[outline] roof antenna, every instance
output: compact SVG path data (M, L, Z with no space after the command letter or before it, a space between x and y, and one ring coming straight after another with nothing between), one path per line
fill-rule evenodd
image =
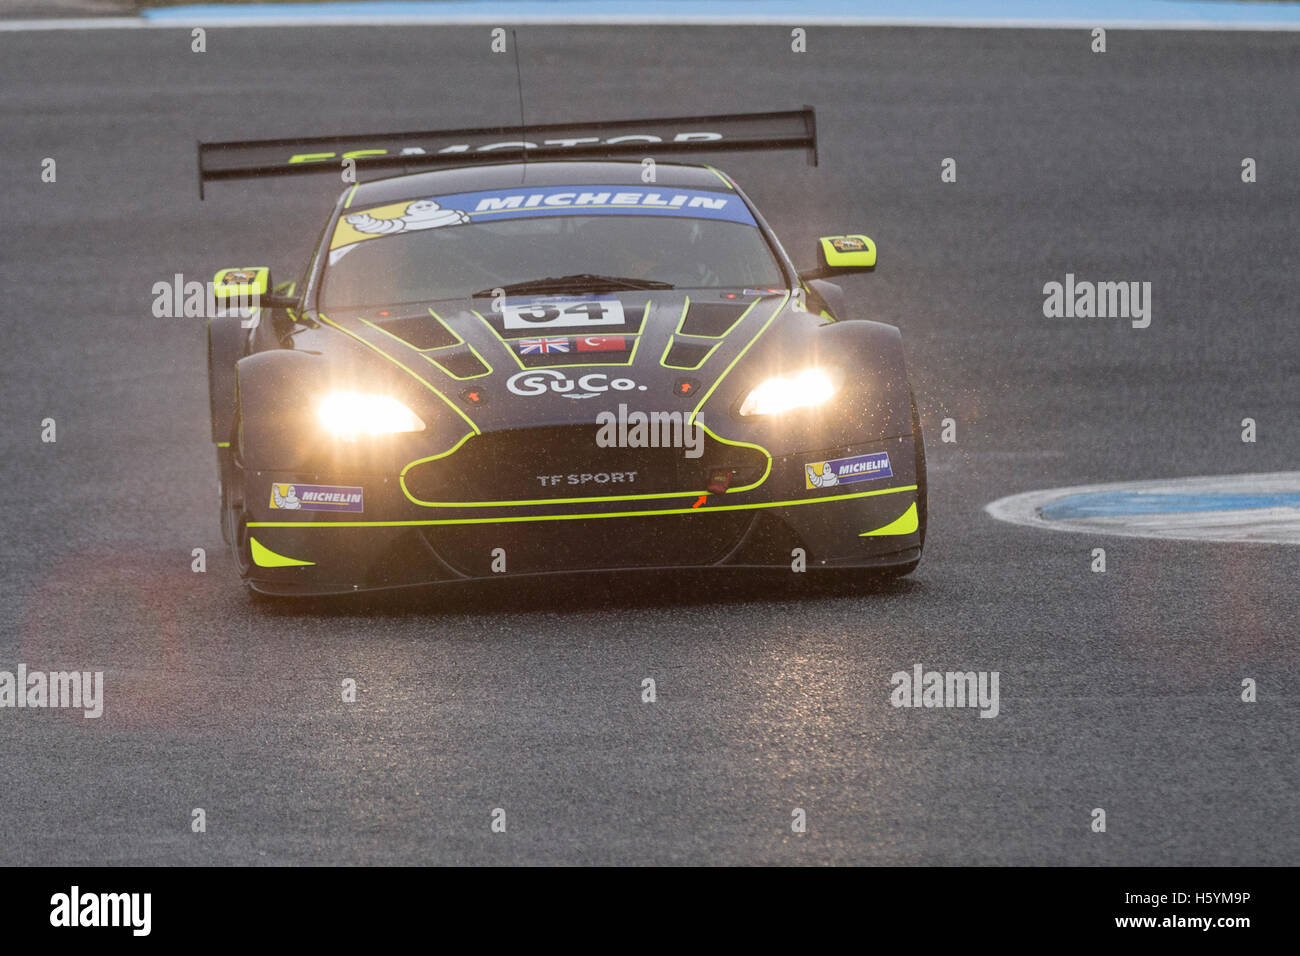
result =
M511 31L511 37L516 70L520 117L520 131L521 143L526 143L526 125L521 71L516 30L512 26ZM527 160L527 145L521 145L520 150L522 163L526 166ZM525 171L521 171L521 186L526 178Z

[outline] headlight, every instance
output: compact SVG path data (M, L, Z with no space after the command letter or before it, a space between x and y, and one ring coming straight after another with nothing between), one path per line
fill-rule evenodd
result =
M402 403L386 395L338 391L325 394L317 406L317 419L322 428L343 440L353 440L359 436L421 431L426 427L421 419Z
M810 368L793 375L773 377L761 383L750 392L739 409L739 414L743 416L776 414L797 408L813 406L823 403L832 397L838 389L840 376L835 370Z

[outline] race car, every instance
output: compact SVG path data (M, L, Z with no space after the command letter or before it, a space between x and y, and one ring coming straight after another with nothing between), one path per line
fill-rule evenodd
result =
M344 187L301 279L276 287L266 265L218 271L213 292L226 306L207 323L211 437L217 448L222 528L246 584L265 595L314 595L498 577L625 569L708 568L859 569L865 574L907 574L920 560L928 520L923 437L897 328L861 317L830 278L874 269L877 248L865 234L830 235L817 241L815 266L799 271L739 185L719 168L674 160L692 152L801 148L816 162L815 114L805 110L544 127L199 144L200 182L326 170L399 172Z

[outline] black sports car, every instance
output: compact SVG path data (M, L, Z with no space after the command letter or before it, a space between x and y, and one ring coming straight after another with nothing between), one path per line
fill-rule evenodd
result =
M201 182L353 162L362 169L457 165L351 185L338 199L303 281L274 289L266 266L218 272L214 291L229 307L208 322L211 414L220 472L222 528L249 586L266 594L322 594L486 577L619 568L713 567L858 568L906 574L919 562L927 522L923 440L897 328L844 315L841 290L826 277L875 267L875 245L863 234L821 238L816 268L800 273L738 185L715 167L608 158L639 154L816 145L811 109L791 113L646 121L658 133L626 133L636 123L575 127L530 129L494 147L504 130L200 146Z

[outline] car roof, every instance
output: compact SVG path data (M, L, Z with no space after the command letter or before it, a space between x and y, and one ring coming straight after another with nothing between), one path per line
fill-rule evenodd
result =
M431 196L496 189L517 189L523 186L603 185L633 185L644 188L641 162L594 162L555 161L549 162L479 165L396 176L359 184L349 206L376 204ZM717 190L731 187L728 181L712 167L656 162L654 186Z

